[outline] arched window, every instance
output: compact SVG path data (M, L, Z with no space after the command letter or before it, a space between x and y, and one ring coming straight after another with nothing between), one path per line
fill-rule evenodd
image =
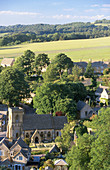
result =
M57 130L57 136L59 136L59 132Z
M29 138L29 133L26 133L26 138Z
M48 131L47 136L47 137L51 137L51 135L50 131Z
M15 120L16 124L17 123L19 122L19 117L20 116L16 115Z
M42 131L40 135L42 138L44 135Z
M16 138L20 137L19 136L18 132L17 134L16 132Z

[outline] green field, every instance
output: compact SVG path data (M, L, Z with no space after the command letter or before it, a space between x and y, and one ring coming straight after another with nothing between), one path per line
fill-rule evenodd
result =
M36 53L36 55L40 53L44 53L48 54L49 57L52 58L56 55L62 52L63 53L64 53L74 61L78 61L80 60L87 61L90 59L94 61L98 60L102 60L107 61L110 59L110 37L106 37L102 38L93 39L77 40L71 40L59 41L49 42L37 43L33 43L21 44L16 46L12 46L0 47L0 59L2 59L4 57L16 57L22 55L24 52L25 51L29 49Z

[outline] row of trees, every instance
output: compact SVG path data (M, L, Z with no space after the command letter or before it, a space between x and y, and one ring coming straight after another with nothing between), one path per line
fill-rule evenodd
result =
M74 22L76 23L72 23L63 25L53 25L45 24L27 25L19 25L11 26L7 27L3 26L0 27L0 33L8 33L6 34L0 38L0 46L10 45L14 45L19 44L23 42L43 42L63 40L81 39L96 38L101 37L110 36L110 30L109 26L104 26L92 24L88 22L89 23L78 22Z

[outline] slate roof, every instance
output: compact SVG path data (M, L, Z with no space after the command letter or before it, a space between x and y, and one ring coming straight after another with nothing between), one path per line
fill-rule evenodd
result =
M55 152L59 152L60 150L57 146L56 144L54 145L53 146L49 151L49 153Z
M7 65L5 66L9 65L8 66L12 64L13 60L14 61L16 60L13 58L3 58L2 63L1 61L1 65Z
M81 108L85 108L83 107L87 104L86 103L82 101L78 101L77 106L77 110L79 111L83 109Z
M57 130L63 129L65 123L66 125L67 122L67 117L65 116L54 116L53 119L54 129Z
M40 115L34 114L24 114L23 117L23 130L34 130L38 129L38 130L53 129L61 129L63 128L65 123L67 123L67 118L64 116L60 116L54 117L50 114L44 114Z
M98 87L95 93L102 93L103 92L103 88Z
M20 136L10 149L12 150L14 147L14 146L18 144L19 146L20 144L20 147L24 149L25 148L29 148L27 144L23 141L21 137Z

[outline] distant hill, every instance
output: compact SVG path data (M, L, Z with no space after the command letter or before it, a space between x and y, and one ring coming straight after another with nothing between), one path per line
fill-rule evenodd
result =
M98 25L96 24L103 23L109 23L110 21L110 20L106 20L104 19L102 20L98 20L94 23L86 22L88 23L80 22L76 22L60 25L39 24L27 25L20 25L6 26L0 26L0 46L13 45L19 44L25 42L44 42L61 40L65 40L82 39L96 38L101 37L105 37L110 36L110 25Z

